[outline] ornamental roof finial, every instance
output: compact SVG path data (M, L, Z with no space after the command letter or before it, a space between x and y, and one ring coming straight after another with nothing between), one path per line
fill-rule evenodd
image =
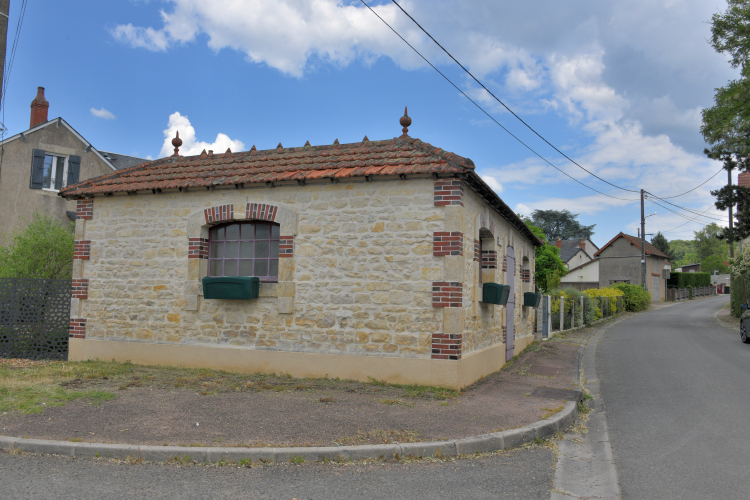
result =
M400 123L403 127L402 131L403 133L402 137L404 136L408 136L408 127L411 125L412 121L407 112L407 108L405 105L405 111L404 116L400 118Z
M174 147L174 153L175 154L171 155L176 157L179 156L179 148L183 143L183 142L179 137L179 131L176 131L176 137L172 139L171 143Z

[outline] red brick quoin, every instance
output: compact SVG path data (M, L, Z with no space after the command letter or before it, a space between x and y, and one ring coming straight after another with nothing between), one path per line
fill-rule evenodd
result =
M90 256L90 240L78 240L74 242L74 253L73 260L89 260Z
M83 318L70 318L69 337L72 338L85 338L85 332L87 319Z
M208 239L196 237L189 237L188 240L188 259L208 259L208 246L209 242Z
M72 279L72 298L84 299L88 299L88 288L89 280L84 278L79 279Z
M216 223L225 221L229 221L234 219L234 209L233 204L227 204L229 205L224 205L212 207L204 210L204 214L206 223Z
M461 359L462 343L462 334L450 334L432 333L432 350L431 359L442 359L457 360Z
M79 219L93 219L93 199L87 199L85 200L78 200L77 202L76 217Z
M434 181L434 205L437 206L458 205L463 206L463 187L461 181L458 179L438 179Z
M443 281L439 282L433 282L433 296L432 307L462 307L463 289L463 283L459 282L450 282Z
M294 256L294 236L280 236L279 245L279 258L290 258Z
M433 256L443 256L452 255L463 256L463 232L453 231L455 232L434 232L433 239Z

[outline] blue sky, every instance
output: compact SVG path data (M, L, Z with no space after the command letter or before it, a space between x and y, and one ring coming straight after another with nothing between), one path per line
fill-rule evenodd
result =
M474 160L477 170L511 207L525 215L536 209L570 209L584 225L596 224L594 242L601 246L621 230L635 235L640 213L638 194L620 190L591 177L550 148L483 92L390 2L367 2L453 81L511 131L554 164L583 183L622 201L588 190L544 163L492 122L412 52L359 1L311 0L124 0L59 2L46 0L28 2L7 90L3 120L10 135L28 129L29 107L38 86L46 87L50 118L61 116L99 149L152 158L164 156L176 128L185 141L182 154L197 154L204 148L217 150L302 146L308 139L313 145L391 138L401 134L398 120L407 104L413 121L409 135ZM648 0L500 2L493 0L405 0L400 3L495 94L554 145L585 168L616 185L665 197L692 189L719 171L720 165L704 158L699 109L712 105L713 90L738 75L708 44L710 16L727 8L723 0ZM647 232L666 231L668 239L685 239L714 219L704 218L675 229L687 220L647 201ZM727 181L723 172L702 187L671 202L716 217L726 217L712 209L711 191ZM8 42L12 46L22 0L11 0Z

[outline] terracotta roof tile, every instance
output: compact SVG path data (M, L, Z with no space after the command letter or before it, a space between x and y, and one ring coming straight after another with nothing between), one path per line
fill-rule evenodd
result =
M475 165L471 160L435 147L418 139L403 136L389 140L290 148L279 147L269 150L258 151L254 147L249 151L223 154L170 157L149 162L85 181L62 189L60 195L69 199L92 197L103 194L243 184L243 185L296 180L395 175L436 175L461 177L506 219L536 246L543 244L520 219L475 172Z
M391 140L292 148L279 147L269 150L180 157L170 157L145 163L68 187L61 191L61 195L70 198L108 193L158 189L198 187L202 186L261 183L275 181L377 175L466 173L474 170L474 164L468 159L432 146L417 139L404 137Z

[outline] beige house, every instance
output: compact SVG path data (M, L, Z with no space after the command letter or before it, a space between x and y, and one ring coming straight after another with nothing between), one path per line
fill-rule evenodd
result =
M534 248L542 244L508 206L477 175L472 161L407 136L408 117L403 117L403 136L389 140L301 147L216 153L212 151L189 157L178 156L179 139L174 140L176 155L64 188L60 195L77 203L75 280L71 314L70 359L126 359L137 363L219 368L242 372L288 373L297 377L331 377L464 387L495 371L534 339L534 308L524 306L524 292L533 292ZM252 275L259 278L258 299L209 298L203 288L214 280L250 282ZM507 306L483 303L483 291L491 281L512 287Z
M1 142L2 152L0 163L0 205L3 209L4 217L0 219L0 236L23 225L23 219L30 220L35 211L52 214L64 222L69 222L75 218L76 202L66 200L58 196L59 189L83 180L114 172L119 167L140 163L146 160L97 150L62 118L48 119L49 102L44 98L44 88L39 87L37 95L31 104L30 128Z

